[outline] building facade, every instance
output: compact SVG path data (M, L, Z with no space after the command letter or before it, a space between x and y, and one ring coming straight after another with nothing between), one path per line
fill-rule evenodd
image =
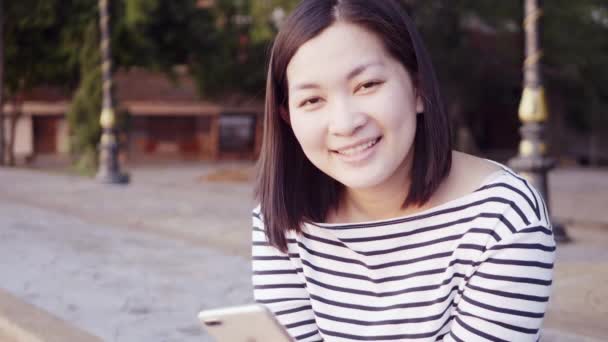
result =
M200 99L193 80L184 72L178 73L177 80L170 80L165 75L138 69L117 71L114 76L118 107L117 112L128 115L126 132L122 152L128 160L172 159L207 160L230 159L255 159L260 151L263 107L262 101L249 98L228 98L220 103L211 102ZM69 152L69 129L66 118L70 103L70 95L52 88L40 88L24 95L18 112L12 104L5 104L6 138L10 136L11 126L15 113L21 113L15 123L15 138L13 149L18 161L27 162L43 155L67 156Z

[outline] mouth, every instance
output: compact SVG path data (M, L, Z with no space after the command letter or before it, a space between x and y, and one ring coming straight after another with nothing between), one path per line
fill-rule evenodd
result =
M373 139L354 146L342 149L331 151L342 156L347 157L355 157L363 154L367 151L372 149L377 143L381 141L382 135Z

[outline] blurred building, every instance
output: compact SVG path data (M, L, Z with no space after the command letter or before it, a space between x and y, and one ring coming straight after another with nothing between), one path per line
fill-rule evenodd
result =
M263 109L261 102L244 98L227 98L219 103L200 100L194 81L184 72L179 72L176 80L170 80L164 74L138 69L118 71L114 75L119 111L127 114L127 132L124 142L123 152L129 160L181 159L206 160L231 159L255 159L259 151L261 140L261 121ZM14 150L18 160L30 160L40 155L67 155L69 150L69 130L65 115L69 108L71 95L55 88L38 88L22 96L22 115L16 122L16 137ZM8 103L4 108L8 116L14 115L12 106ZM7 120L7 131L11 121Z

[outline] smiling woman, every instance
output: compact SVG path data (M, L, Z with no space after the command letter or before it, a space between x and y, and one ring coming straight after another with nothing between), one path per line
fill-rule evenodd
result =
M379 188L395 189L400 198L405 187L412 159L407 157L411 153L416 130L416 114L424 112L424 104L413 83L411 75L400 62L390 55L376 35L356 24L338 22L302 45L292 58L287 68L287 78L289 85L288 107L291 127L307 158L324 173L346 186L347 191L375 191Z
M430 60L410 18L397 0L304 0L284 22L273 46L268 72L264 134L256 191L260 204L253 213L253 279L255 300L268 306L295 339L305 341L409 340L424 341L534 341L540 337L540 327L549 297L555 248L552 231L542 199L525 180L497 163L452 151L447 116Z

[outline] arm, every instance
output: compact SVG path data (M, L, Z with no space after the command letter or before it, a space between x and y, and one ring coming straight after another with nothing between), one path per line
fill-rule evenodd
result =
M488 248L482 255L479 265L467 281L457 306L450 330L444 337L444 341L538 341L540 334L540 329L550 294L555 256L555 242L550 228L546 225L535 223L510 234Z
M252 259L254 298L256 302L266 305L294 339L298 341L322 341L315 320L308 293L303 278L300 274L302 270L297 254L292 261L287 253L282 253L274 247L268 244L263 222L254 211L252 239L253 243L252 250Z

